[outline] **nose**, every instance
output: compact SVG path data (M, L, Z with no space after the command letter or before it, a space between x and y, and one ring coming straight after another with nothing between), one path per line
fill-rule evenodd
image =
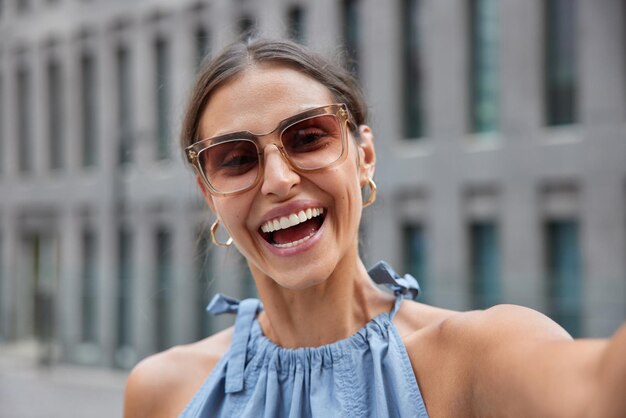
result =
M264 163L263 183L261 189L262 193L266 195L275 195L279 197L287 197L292 188L301 182L299 174L292 169L284 158L281 152L276 145L271 146L266 146L263 152L265 165Z

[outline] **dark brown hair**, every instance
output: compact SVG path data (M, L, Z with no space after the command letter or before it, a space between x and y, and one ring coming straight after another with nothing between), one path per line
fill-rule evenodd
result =
M367 123L367 108L361 88L354 78L349 72L322 56L301 45L285 40L254 39L234 43L226 47L220 54L203 66L199 73L192 91L184 116L181 134L181 144L184 148L200 140L199 135L199 124L202 113L212 94L220 85L234 77L256 63L275 63L289 66L316 80L328 88L335 97L336 101L347 105L356 126Z

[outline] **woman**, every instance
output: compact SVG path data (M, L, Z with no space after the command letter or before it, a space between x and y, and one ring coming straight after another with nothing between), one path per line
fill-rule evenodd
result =
M197 172L197 183L217 221L211 229L214 239L217 228L225 228L233 243L247 260L263 305L254 300L238 302L218 297L211 305L212 312L238 312L235 326L194 344L172 349L144 360L131 372L126 392L125 417L219 416L256 417L426 417L475 416L626 416L626 402L621 396L626 383L626 328L622 328L611 341L574 341L561 327L537 312L517 306L496 306L488 310L460 313L402 300L402 294L412 290L410 277L399 279L382 267L374 276L392 283L396 297L376 287L357 253L358 229L362 209L375 198L374 172L376 156L362 93L349 74L301 46L283 41L258 40L231 45L203 69L195 85L183 125L182 140L188 159Z

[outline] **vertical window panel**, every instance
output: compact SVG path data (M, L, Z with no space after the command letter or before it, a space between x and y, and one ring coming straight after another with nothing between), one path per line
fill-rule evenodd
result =
M32 150L31 111L31 83L30 72L25 67L18 69L16 77L17 95L15 102L17 110L17 133L18 171L22 173L26 173L32 170L33 162L31 156Z
M577 17L576 10L577 0L545 0L544 30L546 38L544 43L545 47L544 54L545 67L544 88L546 125L553 126L575 123L577 119L576 104L578 73L576 51L576 25Z
M579 245L579 233L578 222L571 220L548 221L546 228L546 250L548 281L547 286L549 305L549 315L575 337L581 335L582 331L582 263Z
M241 257L240 259L241 269L242 277L241 275L243 296L245 298L258 298L258 293L254 279L251 273L247 262L245 258Z
M238 24L239 28L240 38L245 40L255 36L256 32L256 24L254 20L249 16L242 16L239 20Z
M26 13L30 10L31 6L31 4L30 0L16 0L16 9L18 13L18 14L22 14Z
M155 254L156 258L156 271L157 291L155 300L156 302L156 333L156 350L162 351L168 348L172 342L172 333L171 326L173 279L172 235L169 229L163 227L159 227L156 232L155 236L156 250Z
M498 130L499 114L499 37L498 0L470 0L469 26L470 32L469 36L470 44L470 128L472 132L489 132Z
M63 164L64 149L63 138L63 126L62 124L64 115L63 108L63 92L61 70L60 64L55 60L49 60L47 67L47 84L48 122L49 156L48 164L50 169L55 170L62 168Z
M158 38L155 43L156 91L156 135L157 145L156 149L157 153L156 157L159 161L170 158L170 146L169 142L170 136L169 110L170 106L170 81L171 76L170 71L170 52L168 42L162 38Z
M6 148L5 139L6 141L5 132L5 115L4 78L2 74L0 74L0 175L2 175L4 168L4 153Z
M470 261L471 283L472 304L474 308L480 309L484 309L500 303L500 254L498 240L497 228L494 223L483 222L471 224L469 232L470 244Z
M82 327L81 334L83 342L95 343L97 339L97 319L96 315L97 303L97 255L96 236L94 231L90 228L85 228L82 233L82 294L81 299Z
M200 226L198 230L196 242L196 253L195 262L197 282L197 307L194 314L198 315L197 330L196 335L199 340L213 334L212 317L206 310L209 301L209 286L212 280L212 266L210 254L211 241L207 229Z
M117 347L120 348L131 346L132 321L131 314L132 299L133 253L133 243L131 231L125 227L121 227L118 231L118 284L117 307Z
M360 36L359 5L359 0L342 0L342 23L341 25L344 45L347 55L347 63L346 67L357 77L359 73L359 40Z
M287 14L287 35L289 39L298 43L303 44L305 43L305 18L303 6L295 5L288 9Z
M95 58L89 53L84 53L81 57L80 63L81 69L81 100L82 122L82 166L89 167L96 165L97 128L96 125L97 114L96 91L96 77Z
M412 140L424 136L424 118L423 111L421 42L420 31L420 14L421 0L402 0L401 14L400 19L402 32L401 37L403 45L402 50L402 78L403 122L404 137Z
M116 52L117 93L118 146L118 160L120 164L132 163L134 151L133 124L133 108L130 57L129 49L121 45Z
M210 38L207 30L203 27L199 27L195 33L196 55L196 67L199 68L203 61L210 51L209 44L210 46Z
M414 224L409 224L404 226L403 231L403 247L404 272L408 273L416 278L420 286L420 301L426 301L429 299L427 278L427 248L426 235L423 226Z
M4 312L4 306L3 308L4 299L5 279L6 275L5 271L4 248L5 245L4 240L3 232L4 231L0 230L0 312ZM0 320L0 342L4 340L9 335L6 335L5 322Z

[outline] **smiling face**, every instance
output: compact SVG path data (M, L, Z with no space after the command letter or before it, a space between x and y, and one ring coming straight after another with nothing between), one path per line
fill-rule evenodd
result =
M253 188L242 193L226 196L212 196L199 180L206 201L233 238L235 244L248 261L256 278L266 276L282 287L292 289L303 289L323 282L335 271L357 261L357 236L362 207L360 189L373 174L374 154L371 132L368 127L362 126L358 146L348 131L346 158L340 163L316 172L297 172L286 162L277 147L270 144L275 138L263 138L259 145L263 153L265 168L259 183ZM237 131L270 132L283 120L307 110L335 103L336 99L324 85L292 68L271 64L256 64L222 85L213 93L202 114L199 128L202 139Z

